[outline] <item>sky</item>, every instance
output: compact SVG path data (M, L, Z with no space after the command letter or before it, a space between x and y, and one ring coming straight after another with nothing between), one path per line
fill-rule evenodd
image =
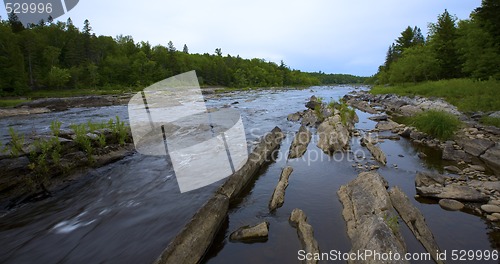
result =
M171 40L180 51L185 43L191 53L214 53L216 48L221 48L223 54L238 55L244 58L259 58L278 63L282 60L291 68L310 72L342 73L366 76L375 74L379 65L383 64L387 49L407 26L419 26L426 36L428 22L436 22L437 16L447 10L460 19L467 19L472 11L481 4L481 0L283 0L185 0L179 1L165 0L161 1L145 0L138 1L126 0L80 0L75 8L56 20L65 21L70 17L75 25L81 29L85 19L89 19L95 34L108 36L131 35L135 41L147 41L153 45L166 45ZM0 15L6 17L5 9L1 8Z

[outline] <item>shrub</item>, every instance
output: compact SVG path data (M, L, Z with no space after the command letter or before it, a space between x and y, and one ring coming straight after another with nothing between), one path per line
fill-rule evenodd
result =
M430 110L422 113L410 119L412 120L411 124L417 128L417 129L434 137L445 140L450 138L457 130L460 127L461 123L457 117L453 115L443 111Z
M15 131L13 127L9 127L9 134L11 138L10 149L10 154L12 157L16 157L20 155L23 151L22 148L24 144L24 136L22 136L17 132Z

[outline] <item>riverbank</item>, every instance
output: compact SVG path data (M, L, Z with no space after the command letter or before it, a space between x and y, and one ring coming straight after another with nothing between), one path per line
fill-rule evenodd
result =
M74 175L85 175L74 173L78 170L84 170L90 168L98 168L134 153L131 134L129 128L117 118L106 123L95 123L89 122L85 124L73 125L68 129L61 129L61 122L53 121L50 127L51 134L23 135L17 132L11 126L10 133L11 141L0 149L0 165L3 169L0 179L0 210L9 210L21 204L47 198L55 192L68 186L79 179Z
M496 80L480 81L476 81L469 79L454 79L450 80L446 80L425 82L416 84L410 84L390 86L376 86L369 91L372 95L391 94L413 97L418 96L430 98L440 98L453 105L461 112L487 125L495 125L500 128L500 98L497 93L500 89L500 81Z
M416 186L418 197L438 200L451 199L466 203L470 211L493 222L500 221L500 215L496 213L497 207L500 203L500 129L493 126L486 126L462 113L454 106L440 99L430 99L416 96L411 98L392 94L374 94L367 92L358 92L347 95L343 98L350 104L363 111L379 115L372 118L378 122L375 129L371 131L375 135L384 131L389 131L394 134L407 138L416 145L434 149L440 153L439 158L447 162L446 165L439 170L448 173L444 174L427 174L417 175ZM394 122L429 110L442 111L457 116L463 123L450 139L444 140L432 137L407 124L401 124ZM418 156L423 159L428 158L422 153ZM375 136L372 140L376 142L380 139ZM493 211L488 207L496 207Z

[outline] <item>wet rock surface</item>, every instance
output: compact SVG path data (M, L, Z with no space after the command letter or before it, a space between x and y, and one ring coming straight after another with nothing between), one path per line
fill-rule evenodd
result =
M458 211L463 209L464 208L464 204L458 201L450 199L441 199L440 201L439 199L439 204L443 209L451 211Z
M393 208L391 200L387 191L387 182L378 174L374 172L364 172L359 174L357 178L340 188L338 195L344 207L342 213L347 225L347 231L352 243L352 247L350 252L354 252L368 250L375 250L379 252L390 252L402 254L406 253L406 246L400 232L398 226L390 227L388 223L384 220L390 218ZM374 259L366 259L365 263L381 263ZM400 260L386 263L408 263L410 262ZM358 262L352 261L348 263L356 263Z
M284 202L285 191L288 185L288 181L289 177L293 171L293 167L287 166L282 171L280 176L279 181L274 191L271 199L269 203L269 211L273 211L282 206Z
M409 198L405 195L403 191L397 187L393 187L389 192L390 197L392 204L408 227L432 257L436 263L445 263L436 256L441 251L431 231L427 225L424 217L420 211L410 202Z
M317 133L319 135L319 139L317 145L321 149L327 154L332 154L337 151L345 150L348 146L350 137L348 129L342 124L340 116L336 115L332 117L328 117L324 122L322 122L318 128Z
M303 155L306 151L309 144L311 140L312 135L311 133L305 126L301 126L292 143L290 147L288 159L301 158Z
M289 219L291 225L297 229L297 233L302 246L302 248L305 252L313 254L319 254L320 252L318 244L314 237L314 233L313 228L307 221L307 217L304 212L300 209L295 208L292 212ZM312 264L319 263L314 258L310 260L305 260L304 263Z
M489 196L485 195L474 188L469 186L464 186L457 184L445 184L445 177L441 175L424 173L418 173L415 182L417 193L423 197L433 198L438 199L452 199L460 201L471 202L479 202L477 203L486 202L489 200Z
M268 237L269 227L269 222L262 222L262 223L252 226L246 226L242 227L230 234L230 240L236 241L247 242L264 242L266 241Z

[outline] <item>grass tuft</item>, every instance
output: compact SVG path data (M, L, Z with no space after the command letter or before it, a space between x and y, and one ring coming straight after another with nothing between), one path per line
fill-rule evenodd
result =
M480 123L485 124L483 125L495 126L500 128L500 118L497 118L488 116L484 116L480 119Z
M429 110L418 115L410 119L412 125L416 127L420 131L426 133L436 138L444 140L451 138L461 125L460 121L457 117L453 115L443 111Z

